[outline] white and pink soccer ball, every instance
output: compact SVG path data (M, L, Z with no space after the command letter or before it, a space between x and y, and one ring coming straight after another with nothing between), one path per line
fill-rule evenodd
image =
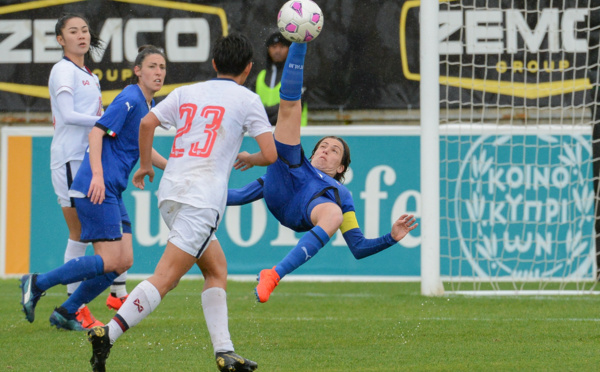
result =
M283 5L278 13L277 22L279 30L283 36L291 42L302 43L306 43L315 39L320 33L323 26L324 18L320 8L314 1L308 0L290 0Z

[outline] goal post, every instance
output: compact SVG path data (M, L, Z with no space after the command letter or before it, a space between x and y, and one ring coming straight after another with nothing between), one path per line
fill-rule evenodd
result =
M595 133L597 95L600 6L591 1L573 0L554 1L469 0L433 2L422 1L420 5L421 59L421 151L422 233L421 292L425 295L452 293L481 295L554 294L595 294L598 271L595 226L599 207L598 178L599 165L592 161L600 155L600 139ZM422 37L438 33L438 37Z
M420 120L421 128L421 147L420 151L421 159L421 190L422 194L421 235L421 293L428 296L441 295L445 292L440 277L440 262L439 173L440 166L439 147L439 116L440 112L439 99L439 63L438 40L429 36L437 34L438 26L438 4L434 1L425 1L421 3L420 16L420 57L421 77L420 88L421 116Z

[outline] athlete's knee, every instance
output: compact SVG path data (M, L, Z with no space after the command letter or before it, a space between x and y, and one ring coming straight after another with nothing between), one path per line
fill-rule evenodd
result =
M180 281L180 279L177 279L173 281L172 280L169 286L168 285L168 289L167 292L172 290L176 288L178 285Z
M340 212L336 212L331 215L330 220L332 224L332 225L336 227L336 229L340 227L342 225L343 221L343 214Z
M101 255L104 262L104 272L109 272L116 271L119 275L131 268L133 264L133 257L128 257L108 255Z
M163 299L169 291L173 290L177 286L179 282L179 278L174 278L160 274L155 272L148 280L159 292Z
M132 267L133 263L133 259L127 260L125 260L119 263L119 268L116 270L115 270L119 275L128 270Z
M326 212L322 214L319 220L319 225L326 226L329 228L325 231L330 230L334 232L342 225L343 221L343 215L339 208L329 208Z
M319 226L331 237L339 229L343 222L343 215L338 207L337 211L334 209L330 209L326 211L322 211L317 218L313 220L314 224Z
M202 267L202 273L205 280L204 288L217 287L225 288L227 283L227 264L221 265L214 264L212 265Z

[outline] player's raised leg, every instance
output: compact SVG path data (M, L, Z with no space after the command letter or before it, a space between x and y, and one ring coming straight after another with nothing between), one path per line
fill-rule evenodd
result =
M280 142L289 145L296 145L300 143L300 135L302 108L300 99L302 94L304 63L307 48L307 44L302 44L292 43L289 49L288 56L286 60L282 75L280 91L280 104L277 123L274 132L275 139Z

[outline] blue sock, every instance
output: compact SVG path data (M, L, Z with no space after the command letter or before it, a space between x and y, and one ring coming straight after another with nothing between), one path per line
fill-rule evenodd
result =
M95 255L93 256L84 256L75 258L67 262L58 268L46 273L38 275L35 283L37 288L42 292L58 284L67 284L93 278L104 273L104 263L100 255Z
M281 278L293 271L303 264L316 254L330 239L327 233L319 226L316 226L301 237L297 245L289 252L285 258L276 265L275 270Z
M307 49L307 44L292 43L289 49L287 58L284 67L281 80L280 94L280 98L287 101L295 101L300 100L302 92L303 78L304 61Z
M90 302L99 295L113 283L114 279L118 277L118 273L114 272L107 273L88 280L84 280L74 292L61 306L65 308L70 314L76 313L81 305L86 304Z

